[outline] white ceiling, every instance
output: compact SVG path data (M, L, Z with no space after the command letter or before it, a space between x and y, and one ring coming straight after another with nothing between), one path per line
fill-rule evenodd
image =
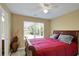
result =
M18 14L26 16L30 16L35 17L47 19L52 19L63 15L74 11L79 9L79 3L52 3L54 4L58 7L55 7L49 10L50 11L46 14L40 9L42 9L39 3L8 3L6 4L9 9L12 13Z

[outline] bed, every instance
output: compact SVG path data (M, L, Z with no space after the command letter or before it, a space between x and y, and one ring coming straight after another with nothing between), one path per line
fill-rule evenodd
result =
M72 31L68 30L70 31L66 30L68 31L63 30L65 31L61 30L56 30L52 32L55 34L59 34L72 35L74 37L71 44L69 44L62 42L61 41L50 38L36 38L32 40L26 40L25 47L26 45L25 52L26 50L26 54L27 56L27 52L30 51L32 56L76 56L78 52L78 45L77 41L78 37L78 33L79 31L76 30Z

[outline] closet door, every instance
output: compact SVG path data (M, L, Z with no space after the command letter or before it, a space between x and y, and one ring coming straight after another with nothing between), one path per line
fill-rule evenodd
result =
M2 25L1 14L1 7L0 10L0 56L2 56L2 41L1 39L2 35L1 37L2 31Z
M7 16L8 16L6 11L3 9L1 9L0 16L0 55L1 55L7 56L8 54L9 48L8 41L8 36L9 38L8 34L8 30L9 32L8 28L9 28L8 24L8 20Z
M10 14L4 10L3 19L4 17L4 23L3 21L4 25L4 28L3 26L4 30L4 36L3 34L4 38L4 55L7 56L9 55L9 51L10 41L10 17L9 19L10 15Z

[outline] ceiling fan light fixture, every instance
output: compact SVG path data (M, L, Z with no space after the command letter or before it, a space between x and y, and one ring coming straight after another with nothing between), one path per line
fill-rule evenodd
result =
M46 9L43 10L44 13L48 13L48 10Z

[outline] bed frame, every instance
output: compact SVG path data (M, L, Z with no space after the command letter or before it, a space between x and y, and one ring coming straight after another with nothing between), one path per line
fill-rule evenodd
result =
M78 46L78 40L79 30L54 30L53 33L56 34L63 34L70 35L74 36L74 40L73 41L77 43ZM35 49L32 45L28 40L26 40L25 47L25 52L26 54L24 55L28 55L28 51L29 52L31 56L35 56L36 49L35 51ZM77 55L79 53L74 54Z

